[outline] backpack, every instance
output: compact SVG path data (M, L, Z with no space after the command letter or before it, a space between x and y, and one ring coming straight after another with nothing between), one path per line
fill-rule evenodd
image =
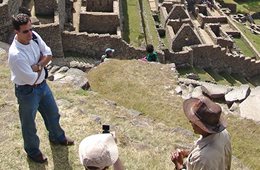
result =
M37 37L33 32L32 35L32 40L38 44L39 47L38 39L37 41ZM48 71L46 66L44 67L45 75L45 79L49 78L48 77ZM40 52L42 55L41 51Z

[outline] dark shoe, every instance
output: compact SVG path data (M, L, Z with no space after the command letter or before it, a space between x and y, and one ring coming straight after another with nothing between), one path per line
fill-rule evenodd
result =
M67 146L74 145L74 141L71 139L67 137L65 137L65 140L61 141L52 141L50 140L51 143L56 145L60 145Z
M29 159L30 159L35 162L39 163L43 163L47 162L47 157L44 157L46 156L41 153L38 154L38 155L31 157L33 156L27 155Z

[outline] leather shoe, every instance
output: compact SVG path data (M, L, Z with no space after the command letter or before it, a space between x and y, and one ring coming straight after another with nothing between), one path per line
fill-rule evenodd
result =
M47 162L47 157L40 152L40 153L35 156L33 156L27 155L29 159L30 159L35 162L39 163L43 163Z
M64 137L66 138L62 141L52 141L50 140L51 143L55 145L60 145L67 146L74 145L74 140L73 140L68 137Z

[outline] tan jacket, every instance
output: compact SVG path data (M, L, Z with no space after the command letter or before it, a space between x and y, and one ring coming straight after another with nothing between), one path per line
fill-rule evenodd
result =
M194 146L190 154L188 155L186 164L187 168L187 170L230 170L231 166L231 160L232 154L231 147L230 136L227 130L225 130L221 132L216 134L213 134L204 138L200 138L196 141Z

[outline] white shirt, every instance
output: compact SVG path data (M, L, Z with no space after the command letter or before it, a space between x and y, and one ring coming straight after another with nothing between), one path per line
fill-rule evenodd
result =
M204 138L201 137L198 141L195 142L195 147L194 145L193 149L187 158L187 160L186 167L187 165L187 170L229 170L231 167L231 155L232 157L231 149L230 134L225 130L219 133L213 134L212 134Z
M29 44L26 45L22 44L16 39L17 35L15 36L13 41L9 49L8 59L8 63L11 70L11 81L16 84L19 85L24 85L26 84L33 85L36 80L38 76L38 72L33 72L31 66L36 64L39 62L40 56L40 52L41 52L43 56L52 55L52 54L51 50L37 33L33 31L33 32L37 37L38 45L35 41L31 40L30 40ZM46 71L42 70L39 78L36 83L37 84L41 83L45 78L45 72Z

